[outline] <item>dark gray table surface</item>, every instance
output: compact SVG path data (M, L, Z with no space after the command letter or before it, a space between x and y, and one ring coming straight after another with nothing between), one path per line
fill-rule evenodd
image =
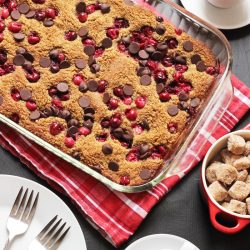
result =
M211 225L209 220L207 208L201 199L198 188L199 172L200 165L193 171L158 204L152 211L139 228L133 237L119 249L123 249L137 239L152 234L164 233L177 235L183 237L192 242L202 250L250 250L250 226L238 234L230 236L224 235L216 231ZM234 57L234 61L233 72L250 87L250 26L237 30L224 32L232 45ZM80 224L84 233L87 244L88 250L110 250L115 249L94 229L90 226L70 202L68 198L58 194L68 205L72 209ZM0 174L9 174L24 177L35 181L42 184L50 189L49 185L36 176L20 163L20 161L4 150L0 147ZM240 128L250 122L250 112L248 112L235 129Z

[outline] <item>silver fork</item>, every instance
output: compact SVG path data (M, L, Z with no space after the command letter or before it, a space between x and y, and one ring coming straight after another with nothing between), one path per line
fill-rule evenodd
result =
M4 250L8 250L9 249L12 242L16 236L24 234L28 229L29 225L30 225L35 213L38 201L39 196L38 192L33 202L34 191L32 190L29 196L27 203L26 202L29 190L28 191L28 187L22 197L23 191L23 187L21 187L13 205L7 222L8 238L5 245Z
M58 216L56 215L43 229L31 243L28 249L29 250L54 250L58 249L59 246L63 240L70 229L70 227L68 227L65 231L64 229L66 225L66 222L64 223L60 226L62 219L57 220Z

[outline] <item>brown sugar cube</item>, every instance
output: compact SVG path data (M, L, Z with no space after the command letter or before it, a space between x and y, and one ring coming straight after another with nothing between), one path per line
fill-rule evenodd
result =
M242 157L243 156L237 155L235 155L229 151L227 150L229 149L223 149L221 152L221 157L223 162L227 164L233 165L234 161Z
M246 145L244 138L238 135L230 135L229 139L228 137L228 142L227 144L228 150L234 154L239 155L244 153L245 149L245 143Z
M246 170L244 170L237 173L237 180L239 181L243 181L244 183L247 179L248 175L248 171Z
M246 199L246 202L248 214L250 214L250 197Z
M233 184L231 183L236 180L238 174L236 168L235 169L232 165L226 164L221 164L221 168L220 166L216 171L216 174L217 180L227 185Z
M209 191L213 197L216 201L221 202L227 197L227 190L217 181L214 182L208 187Z
M245 147L245 154L246 156L250 155L250 141L247 141Z
M233 164L233 165L238 171L241 170L247 169L250 168L250 159L247 157L241 157L240 159L236 160Z
M229 209L230 203L226 202L224 202L220 205L226 209Z
M214 162L209 166L207 167L206 172L206 178L209 183L212 183L217 180L216 173L217 169L219 169L221 167L222 163L218 162Z
M239 214L246 215L247 209L246 203L236 200L232 199L229 204L228 209L231 211Z
M248 196L250 192L250 189L249 185L244 182L240 181L236 181L231 187L228 192L230 196L234 199L242 201L243 200Z

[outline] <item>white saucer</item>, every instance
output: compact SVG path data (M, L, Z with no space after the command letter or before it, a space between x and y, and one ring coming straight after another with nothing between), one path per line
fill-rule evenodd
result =
M225 30L240 28L250 24L250 1L246 0L242 3L234 7L229 9L225 9L217 8L209 3L207 0L181 0L184 7L189 11L208 22L216 27L220 29L227 29Z
M20 177L4 175L0 175L0 245L1 250L7 237L6 226L6 222L13 204L16 196L18 192L21 187L32 189L36 192L39 192L39 199L37 209L35 215L31 224L28 230L25 235L16 239L11 247L12 250L21 250L28 249L29 244L38 234L47 223L56 215L62 218L71 228L67 235L57 250L67 250L71 249L78 250L87 250L85 240L81 229L75 217L71 211L67 206L61 199L48 189L41 185L29 180Z
M188 241L180 237L172 235L166 234L154 234L156 235L152 235L144 237L136 241L126 248L126 250L176 250L199 250L197 247Z

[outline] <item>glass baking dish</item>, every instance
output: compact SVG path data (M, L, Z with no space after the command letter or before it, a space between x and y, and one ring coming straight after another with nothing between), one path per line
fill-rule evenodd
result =
M113 189L123 192L131 193L144 191L150 189L164 179L175 174L181 174L193 164L198 158L199 154L208 140L209 136L215 129L221 118L231 101L233 96L233 88L231 82L232 53L229 43L223 34L218 30L202 20L180 7L176 4L169 0L150 0L146 1L138 0L134 0L135 4L141 5L143 8L147 8L160 15L176 26L176 28L181 29L196 39L201 41L211 48L220 64L220 72L215 82L212 86L208 97L202 106L196 118L183 133L182 137L171 156L166 160L164 165L161 170L154 179L142 185L136 186L123 186L116 183L107 178L43 140L12 121L6 117L0 114L0 121L8 125L26 137L52 152L59 157L92 176Z

